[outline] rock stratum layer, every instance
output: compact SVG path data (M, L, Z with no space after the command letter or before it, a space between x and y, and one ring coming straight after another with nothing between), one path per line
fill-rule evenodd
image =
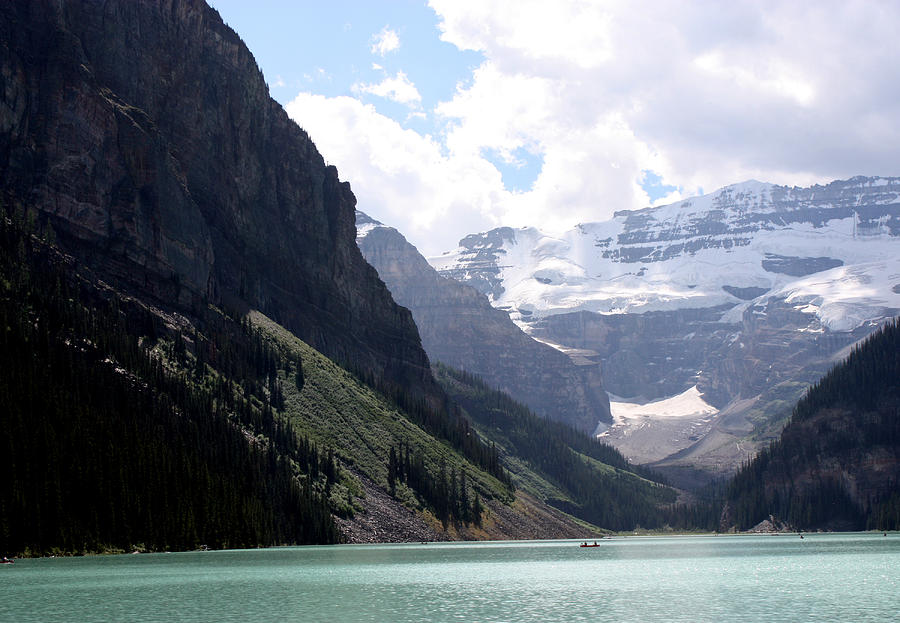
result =
M202 0L163 0L81 1L17 0L0 4L0 171L0 195L4 203L38 211L38 217L52 228L60 244L118 286L188 308L206 302L259 309L280 321L308 343L386 388L403 388L420 399L436 401L439 395L410 313L397 305L355 246L354 197L348 184L340 181L335 167L327 167L308 136L269 95L266 83L247 47Z
M576 359L531 338L512 322L505 312L492 308L486 296L471 287L439 275L399 232L357 212L358 244L367 260L375 267L397 301L410 309L419 329L424 347L430 358L478 375L491 385L508 393L540 415L565 422L589 433L595 430L599 422L610 423L609 400L602 386L600 364L588 358Z

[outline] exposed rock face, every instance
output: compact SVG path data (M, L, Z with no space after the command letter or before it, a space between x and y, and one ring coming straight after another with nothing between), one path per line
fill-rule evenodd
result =
M675 395L690 387L698 372L715 349L726 340L732 327L718 322L722 309L688 309L670 312L648 312L644 314L618 314L604 315L587 312L579 312L549 316L533 327L533 335L578 349L594 352L603 361L605 383L615 395L650 400Z
M37 209L52 226L62 244L110 280L185 308L207 302L259 308L323 352L382 383L434 398L435 386L410 313L397 305L355 246L354 196L333 167L327 167L306 133L269 96L266 82L245 45L202 0L16 0L0 4L0 195L4 202Z
M761 263L762 268L769 272L782 274L799 277L809 275L843 265L843 260L826 257L789 257L771 253L767 253L766 258Z
M576 363L567 355L528 336L515 325L504 311L492 308L487 298L472 287L440 276L396 229L384 226L357 211L358 244L367 260L376 268L397 301L411 310L420 332L423 345L430 358L479 375L489 383L528 405L534 412L549 418L564 421L591 433L600 422L611 422L608 399L602 387L600 365L594 360L582 358Z

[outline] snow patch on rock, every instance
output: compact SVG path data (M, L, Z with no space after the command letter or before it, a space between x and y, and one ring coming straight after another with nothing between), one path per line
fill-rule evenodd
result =
M647 419L678 418L708 419L718 413L718 409L704 401L703 397L696 385L675 396L655 401L644 403L626 402L610 394L610 405L615 425L629 425L636 421Z
M660 460L691 445L707 433L719 411L705 401L697 387L693 386L680 394L660 400L644 403L625 402L614 396L610 395L610 405L614 423L607 429L598 432L597 437L619 449L630 461L641 464L649 463Z

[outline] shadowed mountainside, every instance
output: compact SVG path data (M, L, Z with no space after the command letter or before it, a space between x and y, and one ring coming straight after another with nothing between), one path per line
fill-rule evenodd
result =
M65 249L116 284L189 310L209 302L235 308L256 308L277 319L303 339L388 392L437 405L441 399L409 312L397 305L355 246L354 197L333 166L328 168L308 136L269 95L267 86L246 45L202 0L157 0L61 2L18 0L0 5L0 66L5 82L0 94L0 196L8 205L35 207Z

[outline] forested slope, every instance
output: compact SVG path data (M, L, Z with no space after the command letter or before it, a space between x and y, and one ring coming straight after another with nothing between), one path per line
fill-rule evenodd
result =
M548 503L595 525L614 530L631 530L637 526L659 528L673 522L673 505L676 498L675 491L659 482L659 476L648 470L629 464L617 450L563 423L540 418L502 392L490 388L476 376L438 364L435 374L446 392L465 409L480 433L498 446L520 485Z
M341 538L320 491L335 477L334 465L276 415L280 393L271 381L278 359L247 325L219 313L206 313L203 335L159 313L75 274L75 261L32 235L35 225L21 212L8 219L0 216L0 417L3 446L0 455L0 550L17 553L81 552L136 548L154 550L333 542Z
M53 230L34 211L11 209L0 215L0 426L4 432L0 457L0 551L19 553L72 553L118 550L156 550L335 542L344 539L333 518L346 520L367 509L364 481L393 495L397 504L432 520L436 530L481 524L481 500L505 506L514 500L508 472L501 466L496 449L479 440L458 408L448 401L439 410L405 396L384 397L262 314L196 307L189 317L144 302L108 286L89 269L53 245ZM406 461L401 474L392 470L390 456L402 448ZM415 406L406 411L397 405L405 401ZM391 526L378 526L389 539Z
M740 470L729 486L723 524L745 530L771 515L777 520L799 529L900 529L900 324L895 318L857 347L845 361L834 368L799 401L781 437Z
M349 496L351 500L350 511L365 510L367 501L356 498L362 490L361 478L389 493L400 504L423 513L443 528L481 524L480 514L471 512L476 496L508 505L514 498L509 472L501 465L497 449L484 442L474 431L457 406L448 402L446 408L453 419L437 419L437 414L425 409L409 412L398 407L398 400L379 394L264 315L253 311L249 319L285 357L303 359L303 383L284 382L285 414L295 429L319 443L335 449L336 460L351 473L339 487L341 494L331 496L336 505ZM468 512L464 512L459 501L469 499Z

